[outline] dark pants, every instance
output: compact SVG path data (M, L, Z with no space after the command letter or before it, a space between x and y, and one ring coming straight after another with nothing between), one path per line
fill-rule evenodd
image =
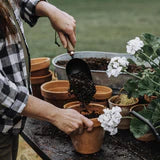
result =
M18 148L18 139L19 139L18 135L14 136L16 135L4 135L0 133L0 160L16 160Z

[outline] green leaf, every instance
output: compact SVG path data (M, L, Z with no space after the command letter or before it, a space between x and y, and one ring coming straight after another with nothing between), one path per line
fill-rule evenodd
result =
M157 55L160 56L160 49L159 47L156 51Z
M149 132L150 130L149 126L142 121L134 117L131 121L130 126L130 130L133 134L135 138L138 138ZM152 114L151 112L146 109L143 109L145 110L139 112L139 114L146 118L146 119L151 120Z
M131 59L127 59L130 65L131 64L136 64L135 61L134 61Z
M154 51L150 45L144 45L142 49L143 49L144 53L150 57L151 56L153 56L151 55L155 52Z

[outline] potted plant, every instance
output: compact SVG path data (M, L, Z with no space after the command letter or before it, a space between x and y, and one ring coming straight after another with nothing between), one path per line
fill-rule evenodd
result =
M150 121L160 134L160 131L160 92L160 57L159 59L160 53L160 37L155 36L147 33L146 33L141 36L141 40L139 37L134 38L136 39L130 40L127 44L127 53L128 53L133 56L136 60L137 61L134 61L125 57L115 57L111 59L110 63L106 72L109 76L115 76L115 77L122 73L128 74L134 77L130 79L125 83L124 88L127 93L130 97L138 97L146 95L150 97L151 96L156 96L156 99L152 100L148 106L145 110L138 112L149 121ZM130 130L136 138L138 138L142 136L151 132L150 127L145 123L135 118L133 118L131 122L130 129ZM137 73L131 73L127 71L127 70L129 63L132 63L137 65L141 67L141 70Z
M124 117L121 120L120 124L118 126L119 129L129 129L130 124L130 120L131 120L129 116L130 116L129 112L132 106L133 106L139 102L139 99L137 98L132 98L134 97L128 98L129 97L125 94L118 94L120 95L115 95L111 97L108 101L110 109L111 108L112 108L116 106L118 106L122 109L121 114Z

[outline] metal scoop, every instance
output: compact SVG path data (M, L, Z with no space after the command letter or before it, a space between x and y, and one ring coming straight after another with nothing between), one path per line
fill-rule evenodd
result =
M91 73L89 67L87 63L81 59L77 58L74 58L74 53L75 51L73 46L70 41L68 37L66 35L67 43L67 51L72 58L67 64L66 67L66 71L68 78L72 75L77 73L81 72L85 73L87 77L91 80L92 80L92 78Z

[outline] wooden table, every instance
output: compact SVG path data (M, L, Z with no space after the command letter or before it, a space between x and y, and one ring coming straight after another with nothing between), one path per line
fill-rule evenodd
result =
M94 154L88 155L83 155L76 152L75 151L72 145L70 138L65 134L59 130L57 128L46 122L41 121L28 118L24 129L21 135L28 143L39 155L42 159L47 160L160 160L160 144L157 142L151 142L147 143L143 142L140 142L133 138L133 137L129 131L119 131L118 135L112 136L108 135L106 131L104 142L100 151Z

